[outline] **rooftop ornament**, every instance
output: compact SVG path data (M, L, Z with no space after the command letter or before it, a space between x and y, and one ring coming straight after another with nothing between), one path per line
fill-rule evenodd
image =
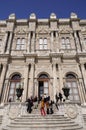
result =
M73 19L79 18L77 16L77 14L72 12L70 17Z
M56 19L57 18L55 13L51 13L50 18L51 19Z
M30 19L36 19L36 17L35 13L33 13L30 15Z

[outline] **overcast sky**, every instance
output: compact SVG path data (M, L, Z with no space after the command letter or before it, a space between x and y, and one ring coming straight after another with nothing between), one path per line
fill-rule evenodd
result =
M75 12L78 16L78 17L82 19L86 19L86 0L0 0L0 17L1 21L3 19L7 19L10 14L15 13L17 19L22 18L20 19L27 18L25 19L29 18L30 14L34 12L36 14L37 18L49 18L51 13L54 12L57 16L57 18L69 18L71 12Z

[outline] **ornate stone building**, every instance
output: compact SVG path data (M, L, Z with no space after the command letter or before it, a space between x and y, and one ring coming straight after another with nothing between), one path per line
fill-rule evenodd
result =
M16 19L16 18L15 14L11 14L7 20L0 20L0 97L1 103L6 103L10 100L15 102L16 100L16 88L20 84L20 82L24 89L23 94L21 99L24 103L28 97L33 96L37 96L39 97L45 94L50 96L52 100L55 100L55 95L58 91L62 93L62 89L65 83L70 89L70 95L69 97L70 101L81 104L84 104L86 101L86 20L80 20L75 13L71 13L71 14L70 18L64 19L58 19L54 13L52 13L49 19L37 19L35 14L31 14L29 19Z

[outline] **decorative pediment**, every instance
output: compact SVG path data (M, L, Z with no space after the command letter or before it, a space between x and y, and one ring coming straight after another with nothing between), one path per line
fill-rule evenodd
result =
M59 33L62 34L70 34L70 31L68 30L60 30Z
M49 32L47 30L43 29L40 30L39 29L37 33L40 34L48 34Z
M18 34L25 34L26 32L26 31L22 29L20 30L19 30L15 33Z

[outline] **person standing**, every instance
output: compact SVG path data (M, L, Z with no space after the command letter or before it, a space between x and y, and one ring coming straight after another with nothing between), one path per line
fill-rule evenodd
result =
M57 109L59 110L58 106L59 96L56 92L55 98L56 100L56 104L55 104Z
M43 98L41 101L41 106L40 111L41 109L41 115L45 116L46 114L44 107L45 109L45 103Z

